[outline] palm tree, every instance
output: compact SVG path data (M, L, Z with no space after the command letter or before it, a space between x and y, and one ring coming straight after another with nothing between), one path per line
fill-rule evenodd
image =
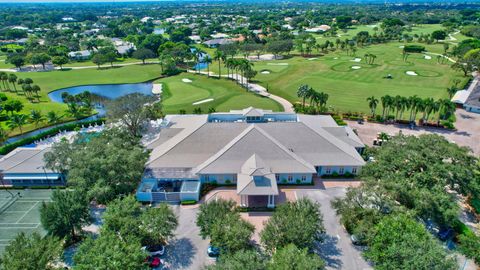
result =
M428 118L432 111L433 111L433 107L435 102L433 99L434 98L425 98L423 102L424 104L422 120L424 121L428 121Z
M320 105L320 111L322 111L322 113L325 109L329 96L327 93L321 92L318 95L318 101Z
M58 116L54 111L51 111L47 113L46 118L48 123L51 124L56 124L61 120L62 116Z
M20 134L24 134L23 133L22 127L26 124L27 124L28 116L24 114L15 114L11 116L7 122L8 127L13 130L16 128L19 128L20 132Z
M443 120L446 120L451 115L455 112L456 108L455 104L448 99L444 99L440 102L442 102L443 114Z
M299 87L297 91L297 96L300 98L302 98L302 107L305 108L305 101L307 97L309 88L309 86L305 84Z
M217 49L214 53L214 60L218 61L219 77L220 79L221 77L221 61L223 60L224 54L222 51Z
M410 113L409 122L415 121L417 112L418 111L418 107L423 105L419 104L423 101L417 96L416 95L409 97L410 111Z
M37 101L40 102L38 93L42 90L41 89L38 85L33 85L32 88L32 92L34 92L36 97L37 97Z
M203 60L205 64L206 62L207 68L207 77L210 77L210 64L212 63L212 59L207 55Z
M15 92L17 91L16 87L17 77L15 74L9 74L8 77L8 81L13 84L15 91Z
M382 110L382 119L385 120L385 116L387 109L390 104L391 96L387 95L383 96L382 96L380 100L381 100Z
M8 139L8 132L4 129L1 127L0 128L0 145L3 145Z
M398 119L398 116L400 112L404 106L403 100L401 96L398 95L393 98L393 105L396 111L395 117L395 121L399 120Z
M24 93L27 98L31 100L31 93L33 89L31 85L29 84L23 84L22 87Z
M369 97L368 96L367 100L369 104L369 107L371 111L372 115L372 117L375 117L375 113L376 109L377 106L379 101L373 96Z
M44 116L42 115L40 111L36 110L32 110L30 113L30 120L33 124L34 123L36 129L38 126L38 124L44 120Z
M454 96L458 89L454 86L450 87L449 88L448 86L447 91L449 95L450 99Z

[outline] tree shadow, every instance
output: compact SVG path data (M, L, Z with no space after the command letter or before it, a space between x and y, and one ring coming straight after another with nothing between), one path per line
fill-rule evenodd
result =
M193 258L197 251L191 240L187 238L181 238L175 240L168 245L166 249L165 259L166 263L166 269L176 269L187 268L192 265Z
M314 248L314 252L320 256L325 262L327 266L336 269L342 269L342 262L340 258L342 252L337 246L338 242L338 238L327 234L323 238L323 242L317 242Z

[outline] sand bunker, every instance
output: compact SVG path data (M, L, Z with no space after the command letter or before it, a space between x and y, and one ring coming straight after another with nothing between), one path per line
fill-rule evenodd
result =
M354 62L361 62L362 59L360 58L356 58L350 61Z
M406 71L406 74L412 76L417 76L418 74L416 72L412 71Z
M271 65L282 66L286 66L290 64L287 63L267 63L267 65Z
M352 66L351 68L355 70L361 69L361 66Z
M264 74L270 74L270 71L262 71L259 73Z
M317 58L309 58L308 60L310 61L319 59Z
M332 58L335 60L336 60L339 58L337 57Z
M190 83L193 81L187 78L183 78L182 81L182 82L186 83Z
M429 60L433 59L432 58L431 56L426 55L425 54L424 59Z
M192 103L192 105L196 105L204 103L210 102L214 100L213 98L208 98L210 99L206 99Z
M398 47L402 49L406 46L401 45L401 46Z
M162 93L162 89L163 85L161 84L153 84L152 91L153 94L160 94Z

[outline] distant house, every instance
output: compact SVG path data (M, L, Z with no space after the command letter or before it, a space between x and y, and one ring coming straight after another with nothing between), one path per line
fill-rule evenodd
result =
M136 48L134 44L130 43L126 43L123 45L115 46L116 49L118 54L123 55L128 55L134 51L136 50Z
M196 43L200 43L201 41L201 37L198 35L192 35L188 37L190 38L190 40L194 41Z
M149 21L149 20L153 20L153 18L151 17L145 17L140 20L142 23L145 23Z
M64 17L63 16L62 21L67 22L71 22L76 21L73 17Z
M219 39L214 39L206 41L203 44L211 48L215 48L221 45L228 44L230 44L234 42L233 40L229 39L221 38L217 38Z
M327 25L321 25L317 27L309 28L305 29L306 32L313 33L325 32L331 29L331 27Z
M92 56L91 52L87 50L82 50L84 51L73 51L68 53L68 57L71 59L78 60L76 61L88 60Z
M3 180L1 184L7 186L21 187L38 186L61 186L65 185L65 178L61 173L55 172L45 167L45 163L43 159L45 153L50 152L50 147L43 146L41 147L19 147L0 159L0 169L3 175Z
M220 33L215 33L217 34L213 34L210 36L214 39L225 39L229 37L229 35L228 34Z
M274 207L279 193L277 184L310 184L319 176L340 175L356 175L365 163L361 155L365 146L350 127L338 126L331 116L317 115L306 115L265 110L250 107L242 110L233 110L228 113L214 113L207 115L168 115L166 126L156 139L148 144L147 148L153 150L147 163L142 181L137 190L137 199L144 202L165 201L177 201L194 198L198 201L200 185L206 183L236 185L236 193L242 206L249 206L250 199L263 201L262 206Z

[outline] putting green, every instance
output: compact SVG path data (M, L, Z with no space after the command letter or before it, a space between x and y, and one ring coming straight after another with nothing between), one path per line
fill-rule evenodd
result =
M182 109L191 114L195 108L200 108L204 114L212 107L217 111L228 111L234 109L241 109L250 106L277 111L282 111L281 105L270 99L263 97L247 91L234 82L226 79L208 78L204 75L189 74L183 73L175 76L157 80L163 84L163 92L162 96L163 100L163 109L165 113L178 113ZM212 99L213 100L195 105L193 103L202 101ZM188 79L192 81L188 83L182 81L182 79Z

